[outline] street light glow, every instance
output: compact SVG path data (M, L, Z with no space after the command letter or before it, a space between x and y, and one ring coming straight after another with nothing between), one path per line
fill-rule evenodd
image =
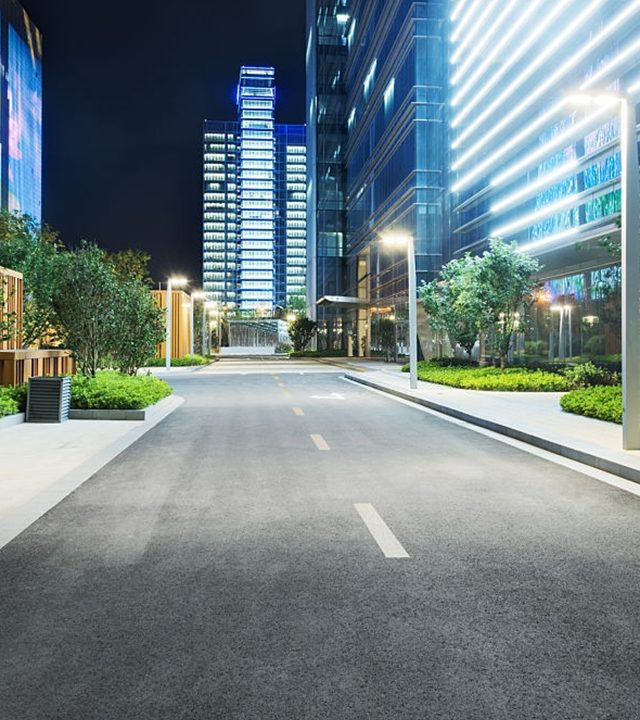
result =
M173 276L168 279L168 281L171 285L175 287L180 287L188 284L188 280L182 276Z
M409 244L413 239L411 235L405 233L399 232L392 232L390 233L386 233L381 236L382 243L389 246L405 246Z

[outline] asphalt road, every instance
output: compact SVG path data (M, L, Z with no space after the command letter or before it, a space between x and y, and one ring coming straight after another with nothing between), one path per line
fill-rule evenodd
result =
M578 720L631 720L640 717L640 498L349 383L334 372L300 375L273 364L263 374L231 375L227 369L174 378L175 390L186 399L184 405L0 552L0 719L5 720L272 720Z

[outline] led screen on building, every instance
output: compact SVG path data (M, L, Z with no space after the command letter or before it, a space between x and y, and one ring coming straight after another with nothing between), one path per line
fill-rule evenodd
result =
M8 188L8 201L9 209L27 213L34 217L37 221L41 220L42 129L42 79L41 50L39 46L39 36L31 31L31 27L27 26L27 43L18 33L13 26L9 24L8 33L8 53L7 86L9 109Z

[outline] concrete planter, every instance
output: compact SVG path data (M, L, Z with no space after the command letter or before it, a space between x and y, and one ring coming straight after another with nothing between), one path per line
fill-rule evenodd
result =
M4 429L18 425L25 422L25 413L19 413L17 414L11 415L1 418L0 419L0 431Z
M69 420L104 420L127 421L135 421L142 422L150 419L159 413L163 412L164 408L173 400L171 395L156 404L140 410L106 409L71 409L69 415Z

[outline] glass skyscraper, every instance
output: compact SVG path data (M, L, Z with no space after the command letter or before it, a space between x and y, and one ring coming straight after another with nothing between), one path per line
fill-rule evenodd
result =
M446 107L447 71L444 27L447 5L443 1L415 3L404 0L356 0L327 2L310 0L308 8L307 72L309 85L308 126L315 134L309 145L312 188L311 235L314 239L315 297L324 307L340 309L335 319L321 317L321 341L346 347L347 333L356 352L371 353L383 352L381 335L387 331L388 321L395 323L399 347L406 347L407 285L406 254L386 251L379 242L382 234L394 231L409 232L416 240L418 280L431 280L442 265L446 240L446 158L447 146ZM324 272L332 250L343 261L337 272ZM333 290L336 279L341 283L339 293Z
M306 266L306 143L304 126L275 124L275 69L268 67L242 67L237 90L238 122L204 122L204 163L203 284L208 298L224 303L232 303L243 311L271 311L277 306L287 306L292 296L304 295Z
M604 100L601 93L621 91L640 98L640 3L635 0L434 0L418 3L401 0L308 0L307 71L308 75L310 291L311 302L319 301L320 343L348 348L345 335L351 335L354 352L381 353L391 319L396 352L405 350L407 279L403 254L389 255L377 241L381 234L400 229L416 238L418 280L431 281L444 263L467 252L482 254L493 236L514 242L541 261L541 292L531 312L532 330L519 342L521 354L536 360L556 360L581 355L614 359L620 350L620 276L618 251L620 200L619 103ZM571 104L568 95L582 94L582 105Z
M29 214L39 223L42 215L42 36L21 6L13 0L0 0L0 58L2 66L0 81L0 204L2 208Z

